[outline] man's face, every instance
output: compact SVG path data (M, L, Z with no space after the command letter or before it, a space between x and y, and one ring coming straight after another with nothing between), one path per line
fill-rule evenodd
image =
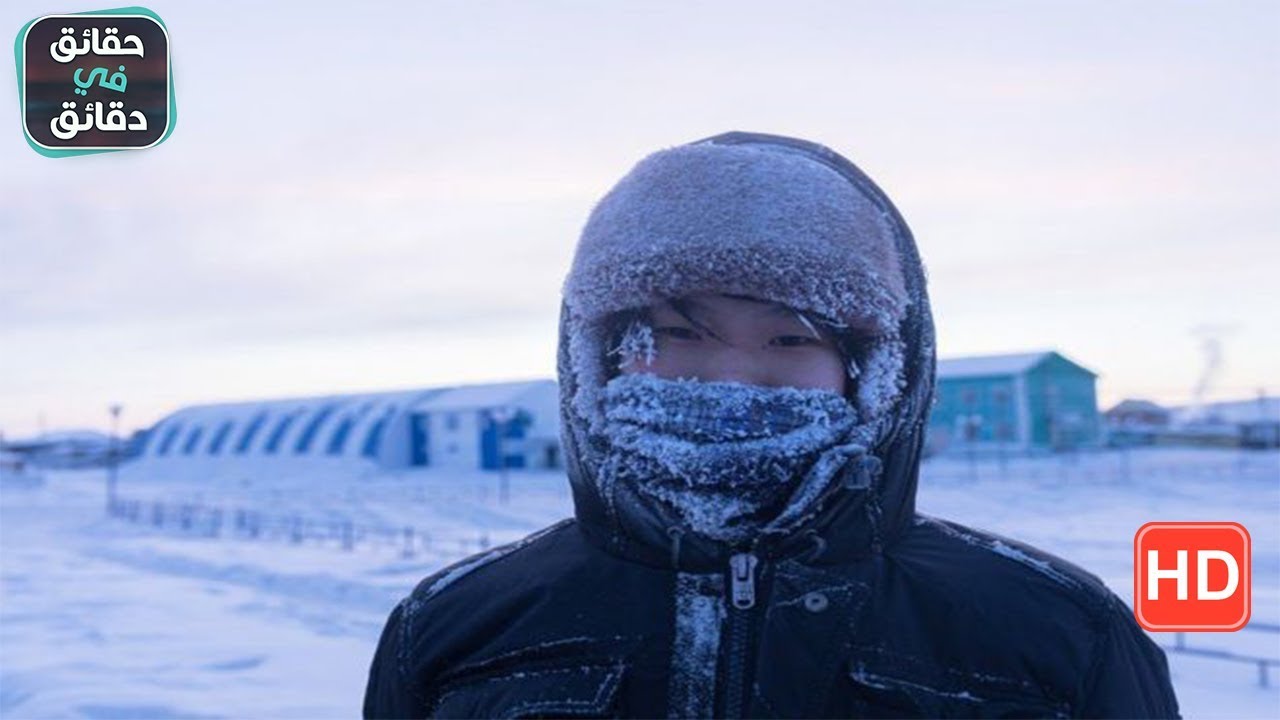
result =
M787 307L774 303L709 294L697 294L684 297L678 303L686 312L682 314L671 302L657 303L649 308L649 320L653 330L656 354L650 364L642 357L620 367L623 373L649 372L666 379L693 378L704 381L732 381L763 386L825 389L845 394L846 374L842 357L832 339L817 327L811 327Z

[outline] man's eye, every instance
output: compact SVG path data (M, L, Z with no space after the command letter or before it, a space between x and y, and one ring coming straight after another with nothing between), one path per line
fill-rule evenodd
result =
M683 340L698 340L702 338L697 332L689 328L677 326L664 326L655 328L653 332L658 335L670 337Z
M797 347L809 345L817 345L822 344L820 340L811 336L793 335L782 335L774 338L770 344L787 347Z

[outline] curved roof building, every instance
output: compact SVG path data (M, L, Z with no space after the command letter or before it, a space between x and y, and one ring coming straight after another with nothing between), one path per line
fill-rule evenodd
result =
M538 380L442 388L200 405L183 408L162 419L150 431L138 460L145 465L181 466L301 464L372 463L385 469L435 465L475 469L507 467L557 467L559 455L557 393L554 380Z

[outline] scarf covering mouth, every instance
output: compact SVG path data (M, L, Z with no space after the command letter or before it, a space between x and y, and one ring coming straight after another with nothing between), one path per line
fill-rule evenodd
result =
M842 395L826 389L774 388L731 382L709 382L687 379L668 380L648 373L620 374L605 386L605 437L609 443L598 480L606 497L616 483L626 483L641 496L673 510L684 529L718 541L742 542L759 532L793 506L798 489L818 483L825 487L827 478L813 478L810 471L820 467L830 474L840 464L818 461L833 450L844 450L841 444L858 426L858 411Z

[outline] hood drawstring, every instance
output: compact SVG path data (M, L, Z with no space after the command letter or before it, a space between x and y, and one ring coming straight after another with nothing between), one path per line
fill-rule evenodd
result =
M869 489L874 486L882 471L882 464L879 458L871 454L865 453L857 456L851 470L845 472L842 485L847 489Z
M671 564L673 569L678 570L681 550L681 544L684 533L683 529L677 526L672 526L667 529L667 535L672 539L671 552Z
M811 541L814 547L800 557L802 561L808 563L812 563L825 552L827 545L826 540L820 536L816 529L810 528L804 532L805 537Z

